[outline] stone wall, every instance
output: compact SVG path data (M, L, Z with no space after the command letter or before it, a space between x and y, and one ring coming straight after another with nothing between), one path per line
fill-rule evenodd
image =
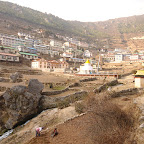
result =
M71 94L61 97L52 97L44 95L43 96L41 99L40 103L41 107L41 109L45 110L43 109L49 109L58 107L58 103L65 101L67 101L69 103L74 103L75 101L82 100L86 95L87 97L87 92L85 91L78 91L80 92L76 92L72 94Z
M98 79L96 77L92 77L90 78L86 78L78 81L81 82L94 81Z
M42 95L46 95L47 96L60 94L69 90L69 87L66 88L62 90L54 91L52 91L42 92Z
M103 85L99 87L94 90L95 93L98 93L105 90L110 86L114 86L118 84L118 81L117 80L113 80L109 82L108 82Z
M143 92L144 90L144 88L129 88L131 89L122 90L117 92L113 92L109 95L113 98L129 95L132 95Z

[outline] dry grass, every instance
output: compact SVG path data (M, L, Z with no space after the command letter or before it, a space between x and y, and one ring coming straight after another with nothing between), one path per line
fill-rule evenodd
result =
M75 111L80 114L84 112L85 106L81 103L75 103Z
M93 97L89 97L86 101L87 109L89 117L89 123L87 124L87 128L86 135L89 135L93 142L93 143L98 144L123 144L125 141L129 136L129 131L130 133L132 126L133 128L133 120L132 116L128 114L123 111L116 105L110 102L106 96L104 96L100 98L99 97L95 98Z

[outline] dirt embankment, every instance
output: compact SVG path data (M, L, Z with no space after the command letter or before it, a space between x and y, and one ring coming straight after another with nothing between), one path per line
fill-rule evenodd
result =
M94 98L88 98L86 101L85 106L87 113L84 115L66 122L67 123L61 124L56 126L58 130L59 134L56 137L52 138L51 135L52 129L49 130L44 132L40 137L36 137L32 139L27 143L25 144L40 144L38 143L44 144L48 143L53 144L59 143L60 144L80 144L84 143L88 144L121 144L125 143L125 144L133 142L133 137L134 136L130 137L134 126L132 113L133 105L130 105L124 109L124 106L117 106L118 99L113 101L104 97L101 99L93 97ZM128 104L132 103L129 101L127 101L127 105ZM102 97L103 95L104 94L100 95L96 95ZM122 105L122 103L123 99L120 99Z
M63 144L80 144L84 143L95 144L129 144L136 143L135 137L136 135L137 118L138 118L139 112L136 106L133 102L134 99L140 96L140 94L128 95L124 95L120 97L114 98L109 97L108 94L107 90L106 92L98 94L92 94L89 99L86 100L87 109L86 107L87 114L67 122L63 124L57 126L58 132L59 132L58 136L57 136L53 138L50 136L52 131L52 130L47 131L42 134L41 137L30 139L32 140L28 143L31 144L36 144L40 143L45 144L45 143L56 144L56 143ZM129 76L131 77L125 77L127 78L120 81L124 83L118 87L114 88L115 91L120 90L126 89L130 83L132 84L133 77Z

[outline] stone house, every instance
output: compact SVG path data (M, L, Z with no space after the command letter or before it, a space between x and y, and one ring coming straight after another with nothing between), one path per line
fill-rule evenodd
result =
M15 62L19 62L19 56L14 54L4 53L0 53L0 60L3 61L8 61Z
M49 61L44 59L38 59L36 60L32 60L31 64L31 68L40 69L44 71L53 70L53 71L63 69L63 70L69 68L69 64L67 62L63 61L62 62L60 61L53 60Z
M38 59L38 55L37 54L33 54L29 53L19 52L20 55L24 58L32 60L33 59Z
M73 56L73 54L71 53L65 52L60 56L63 57L67 57L72 58Z

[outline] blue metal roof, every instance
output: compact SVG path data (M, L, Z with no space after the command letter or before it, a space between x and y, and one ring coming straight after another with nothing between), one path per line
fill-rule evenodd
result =
M37 50L35 48L27 47L27 48Z

